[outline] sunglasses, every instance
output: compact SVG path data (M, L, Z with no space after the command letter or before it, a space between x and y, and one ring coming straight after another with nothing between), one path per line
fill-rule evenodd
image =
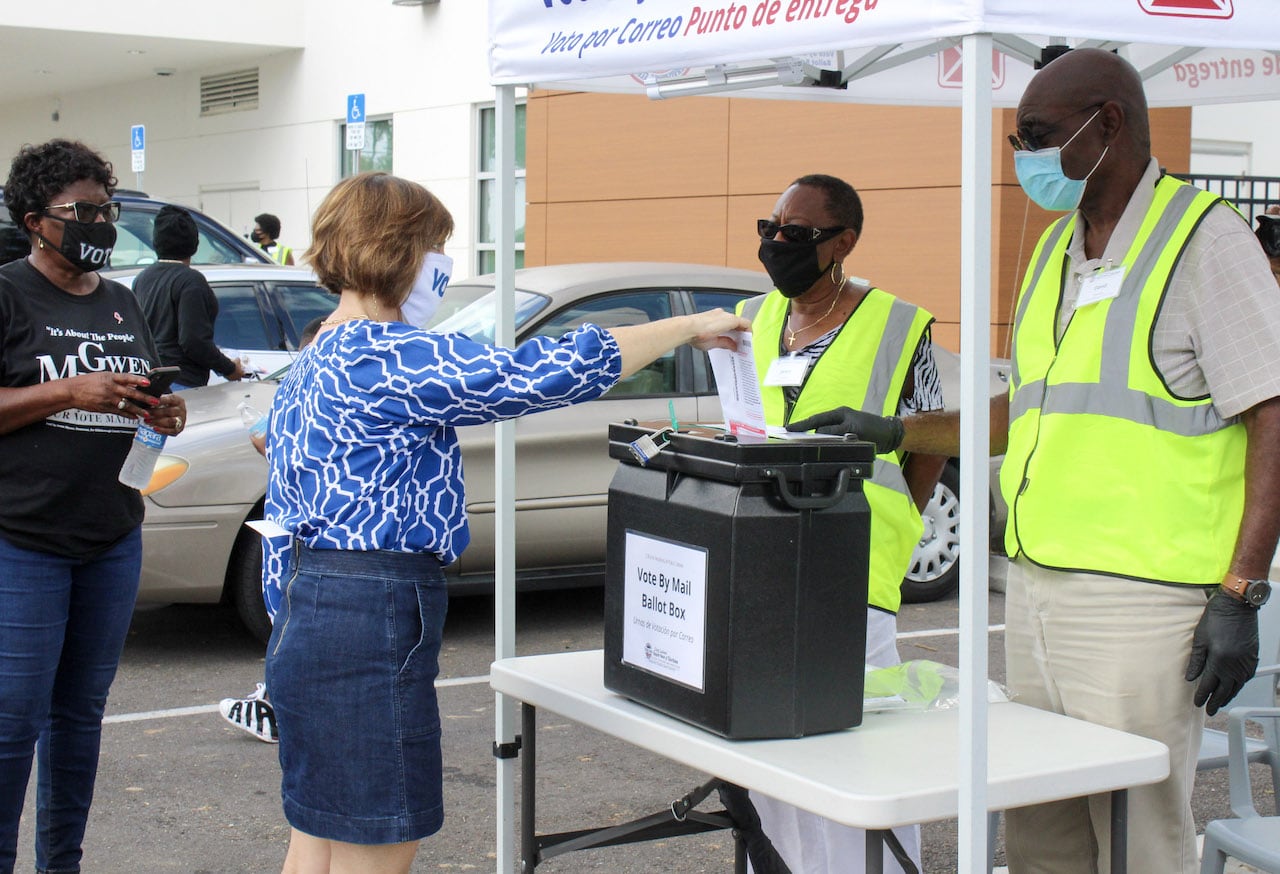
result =
M45 210L58 209L70 209L74 211L76 221L84 223L91 223L102 217L105 221L113 223L119 219L121 211L121 203L113 201L103 204L84 201L75 201L67 203L50 205Z
M779 224L769 219L757 219L757 229L759 236L763 239L774 239L780 232L784 240L793 243L820 243L833 237L847 228L841 227L833 227L823 228L809 227L793 224Z
M1069 113L1050 123L1034 122L1033 126L1037 129L1037 133L1031 133L1028 129L1020 128L1014 133L1008 135L1008 140L1015 151L1037 151L1043 148L1045 140L1052 136L1062 123L1077 115L1087 111L1100 109L1105 103L1099 103L1080 108Z

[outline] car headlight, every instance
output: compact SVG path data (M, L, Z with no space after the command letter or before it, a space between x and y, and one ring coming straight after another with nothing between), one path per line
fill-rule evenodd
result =
M161 455L158 459L150 480L146 486L139 491L141 495L146 496L154 493L172 484L185 474L189 467L188 461L180 457L169 455Z

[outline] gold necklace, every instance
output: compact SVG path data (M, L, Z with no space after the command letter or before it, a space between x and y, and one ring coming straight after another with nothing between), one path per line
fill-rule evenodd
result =
M359 319L367 319L371 318L366 314L361 313L357 314L333 318L326 319L321 322L321 326L331 326L352 320Z
M840 285L833 296L832 302L827 311L819 318L800 328L795 330L787 329L787 338L786 342L789 347L794 344L796 336L800 333L806 331L822 322L833 312L835 304L839 299L845 286L846 279ZM790 318L789 314L788 323Z

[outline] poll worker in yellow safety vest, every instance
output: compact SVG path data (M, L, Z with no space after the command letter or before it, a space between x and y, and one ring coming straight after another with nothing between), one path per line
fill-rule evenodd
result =
M752 321L753 345L767 424L777 426L841 405L885 417L942 409L943 398L930 338L931 314L845 273L844 264L863 233L863 210L859 196L849 183L829 175L808 175L796 180L782 194L769 218L758 220L759 257L777 288L769 294L745 301L738 310ZM866 653L867 664L882 668L900 663L896 645L896 614L901 603L900 587L923 529L920 510L928 504L946 456L902 455L891 446L880 451L864 491L872 513ZM865 834L755 792L750 795L760 815L764 831L794 874L846 874L863 870ZM919 827L911 826L894 830L905 851L919 869ZM884 871L903 871L887 848Z
M255 224L250 236L251 240L256 243L277 263L283 265L294 265L293 249L278 242L281 226L279 218L274 215L264 213L255 217Z
M1017 108L1014 163L1021 187L1041 208L1067 213L1049 226L1033 252L1015 309L1011 390L991 404L991 452L1005 454L1000 483L1009 508L1005 646L1008 684L1017 701L1159 740L1171 749L1169 779L1128 791L1128 868L1135 874L1194 874L1199 868L1190 800L1204 720L1228 704L1258 665L1258 608L1270 597L1269 573L1280 529L1280 302L1266 257L1246 220L1222 199L1164 174L1150 152L1148 113L1140 76L1128 62L1104 50L1076 48L1050 62L1031 80ZM1006 847L1010 873L1108 871L1109 799L1099 796L1008 811ZM917 451L956 452L959 416L945 413L908 418L902 446ZM836 415L854 433L867 424L842 411Z

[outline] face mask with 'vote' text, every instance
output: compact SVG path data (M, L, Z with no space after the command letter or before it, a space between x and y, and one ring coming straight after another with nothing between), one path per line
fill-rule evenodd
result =
M453 258L438 252L429 252L425 257L420 271L408 296L401 306L402 321L414 327L425 327L437 310L450 280L453 264Z

